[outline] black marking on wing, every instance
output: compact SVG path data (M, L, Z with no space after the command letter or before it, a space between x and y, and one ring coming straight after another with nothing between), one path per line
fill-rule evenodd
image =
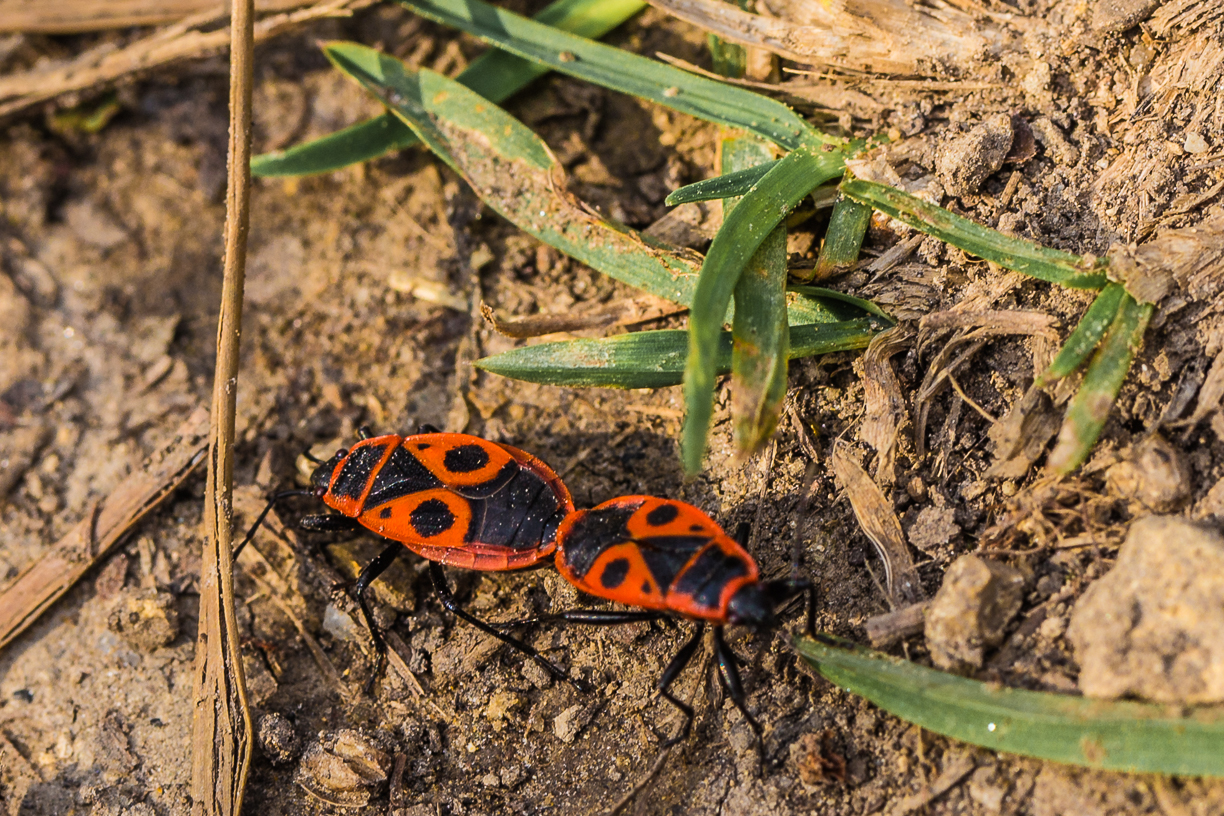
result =
M626 524L641 505L601 507L584 513L570 528L563 545L562 559L567 568L580 578L585 577L601 553L609 547L630 539Z
M534 472L510 463L503 471L513 466L515 470L501 488L486 498L470 500L474 510L480 508L480 517L475 516L466 536L467 540L519 550L537 549L542 542L553 540L557 526L567 511L547 481Z
M447 486L456 493L469 499L486 499L493 496L505 488L524 470L516 461L510 460L496 474L487 481L475 485Z
M400 445L391 454L387 461L376 475L370 492L364 504L365 508L373 508L402 497L427 490L439 488L444 485L428 469L407 450Z
M429 499L415 507L409 517L413 527L420 536L427 538L438 535L448 530L455 524L456 518L446 503L438 499Z
M600 583L604 589L611 590L615 589L623 584L628 574L630 567L630 561L626 558L617 558L607 564L599 577Z
M653 527L658 527L666 525L675 519L679 514L679 510L674 504L666 503L658 506L648 512L645 518L647 524Z
M468 473L479 470L487 465L490 460L488 452L481 446L477 444L465 444L446 451L444 458L444 465L449 472L456 473Z
M373 470L386 452L386 445L369 445L356 448L352 451L345 461L331 488L331 494L340 499L358 499L362 494Z
M747 575L749 571L743 559L727 553L718 547L712 545L703 551L693 564L681 574L671 590L677 593L691 596L697 606L713 610L718 609L722 592L727 583L732 580Z
M709 536L656 536L636 540L640 553L657 585L665 594L691 559L711 542Z

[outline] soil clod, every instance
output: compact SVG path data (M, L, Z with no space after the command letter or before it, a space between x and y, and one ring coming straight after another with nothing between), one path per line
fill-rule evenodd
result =
M1224 700L1224 634L1219 626L1220 612L1224 607L1224 538L1213 530L1173 517L1151 516L1132 523L1113 570L1091 585L1075 606L1067 633L1080 664L1079 686L1085 695L1110 698L1133 695L1162 703L1214 703Z
M985 650L1002 642L1006 625L1020 609L1026 576L1021 571L1002 563L967 554L954 562L945 574L943 584L926 613L925 630L928 647L937 666L950 670L964 672L979 668L982 664Z

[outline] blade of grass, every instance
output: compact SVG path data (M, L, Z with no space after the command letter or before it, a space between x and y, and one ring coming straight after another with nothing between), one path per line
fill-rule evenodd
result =
M871 207L855 201L840 193L834 203L827 231L819 253L817 263L807 280L824 280L856 263L870 220L872 211Z
M758 165L693 183L679 188L667 196L664 203L669 206L676 206L686 203L727 198L744 195L772 169L777 160L771 160Z
M253 175L268 177L308 175L332 171L354 163L371 160L390 151L408 148L420 143L414 133L394 116L387 113L321 138L283 151L263 154L252 160L251 167ZM585 37L600 38L638 12L646 5L640 0L557 0L533 17L537 22ZM550 70L546 67L496 49L477 58L455 79L492 102L501 102Z
M392 115L384 114L288 149L258 155L251 160L252 175L259 177L285 177L314 175L334 171L356 163L372 160L391 151L406 149L419 144L419 140L409 128Z
M1109 283L1097 296L1047 369L1038 379L1036 386L1043 387L1072 373L1088 358L1112 324L1119 311L1125 291L1120 283Z
M476 361L475 366L498 375L545 385L635 388L657 388L681 384L688 350L688 336L684 329L639 332L598 339L580 339L538 344L514 349ZM886 326L876 318L861 318L856 320L790 327L789 359L866 348L873 336ZM718 342L717 372L726 373L730 370L732 354L731 332L722 332Z
M713 34L707 34L707 46L710 52L714 72L723 76L734 77L742 77L746 69L746 51L742 46L725 40Z
M882 318L891 325L895 325L897 321L876 304L874 302L822 287L807 285L791 285L788 290L819 300L832 300L851 305L864 312Z
M802 657L832 682L899 717L934 732L986 748L1053 761L1115 771L1214 776L1224 776L1224 755L1218 748L1224 741L1224 718L1219 707L1200 709L1183 716L1183 708L1124 701L1114 702L1008 688L959 677L852 645L836 646L830 637L820 639L796 638L795 645Z
M683 71L666 64L551 28L477 0L398 0L403 5L429 19L461 29L497 47L588 82L654 102L714 123L745 129L792 151L802 144L842 146L845 141L820 133L785 105L753 92Z
M751 257L777 224L818 185L843 172L844 162L840 151L823 151L819 147L804 145L786 155L742 199L729 214L712 242L693 295L689 326L690 346L685 377L686 414L682 443L682 455L686 471L691 474L700 471L713 409L718 336L736 284Z
M523 230L608 276L682 305L691 305L699 268L690 253L679 253L634 231L600 217L564 192L564 171L538 137L503 110L454 81L429 71L413 72L396 59L355 43L332 43L323 52L344 73L361 84L418 133L435 154L462 175L485 203ZM815 299L793 295L789 299L791 321L811 323L839 321L844 313Z
M734 444L740 455L752 453L768 440L776 426L786 392L788 340L786 298L787 264L786 227L781 223L773 229L750 259L733 292L735 310L732 328L733 347L731 365L731 413ZM756 137L722 139L721 151L722 169L733 171L767 162L773 157L767 143ZM740 199L728 198L723 201L724 214L732 211Z
M1060 475L1068 474L1084 462L1102 430L1135 356L1142 343L1143 336L1154 309L1154 304L1141 304L1124 292L1117 313L1086 372L1082 384L1071 402L1054 450L1050 454L1049 467Z
M1036 278L1074 288L1100 289L1108 282L1105 275L1106 260L1080 256L1044 247L1030 241L1007 236L904 192L882 184L850 178L841 185L842 193L852 199L881 211L926 234L932 235L967 252Z

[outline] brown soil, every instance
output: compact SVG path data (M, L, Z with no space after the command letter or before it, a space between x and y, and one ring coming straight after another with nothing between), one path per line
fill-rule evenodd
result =
M773 454L741 465L732 453L724 389L706 473L685 482L677 459L680 389L621 392L537 387L472 372L469 361L516 345L422 289L489 303L501 317L592 308L633 292L541 246L477 204L452 172L420 150L318 178L255 183L238 406L237 505L245 525L265 492L300 479L300 451L331 452L363 425L402 433L422 422L508 442L534 452L561 471L582 507L625 493L663 494L699 504L728 528L752 523L751 549L768 575L784 574L795 534L820 591L819 628L862 641L864 620L888 608L871 575L876 557L826 468L832 440L857 435L865 392L852 354L794 362L787 400L823 457L809 515L798 517L809 459L793 425L784 421ZM97 135L53 130L40 114L10 124L0 137L0 485L0 572L15 578L209 397L219 292L226 113L224 62L208 61L120 90L121 113ZM544 627L528 640L598 688L589 697L556 683L441 610L419 561L406 556L376 592L383 624L401 637L424 697L393 675L370 697L361 692L371 666L361 637L317 577L328 564L348 576L377 550L376 542L307 535L296 553L270 529L254 545L304 599L294 614L339 675L330 683L294 622L244 554L236 583L256 725L282 734L254 755L246 812L266 815L338 812L294 782L296 763L272 764L283 741L330 747L349 728L390 758L403 757L395 814L596 813L610 806L646 775L677 718L652 688L689 626ZM11 814L178 814L189 808L191 706L203 479L197 476L133 532L125 546L0 655L0 798ZM974 749L919 731L800 669L784 632L735 634L754 710L764 726L769 769L761 776L748 725L711 678L709 646L677 686L698 710L693 732L631 806L645 813L725 813L1208 814L1224 808L1221 785L1079 771ZM1084 254L1198 221L1220 188L1223 135L1217 93L1151 86L1178 46L1135 27L1080 48L1034 41L1053 78L1044 86L1010 77L963 95L940 86L868 87L841 119L861 134L889 129L906 140L910 177L934 171L940 145L1001 112L1038 123L1035 148L950 204L978 221ZM928 596L953 558L975 549L987 531L1010 552L1092 534L1102 545L1007 556L1033 579L1016 627L979 676L1018 686L1072 692L1078 671L1059 625L1085 584L1108 569L1121 526L1141 510L1104 493L1104 466L1160 421L1176 394L1195 390L1219 344L1211 300L1179 297L1159 312L1090 467L1059 490L1032 491L1033 476L991 481L990 421L947 388L928 404L924 458L916 457L912 421L903 424L892 500L913 543ZM715 127L565 78L547 77L508 106L562 157L579 197L639 229L662 217L668 190L712 174ZM390 6L321 25L259 49L256 150L272 149L323 134L377 111L317 54L314 39L360 39L453 75L480 46ZM1036 310L1059 318L1063 338L1090 298L1003 273L927 239L907 262L878 280L857 273L835 284L910 320L970 300L974 310ZM1002 417L1030 384L1040 339L998 334L956 373L959 387L993 417ZM545 569L522 575L451 574L469 610L496 621L581 602ZM1188 462L1197 514L1224 512L1208 492L1224 472L1224 449L1207 413L1165 434ZM709 65L702 31L649 10L612 39L624 47ZM115 610L139 608L150 588L172 597L178 632L126 630ZM892 359L904 394L914 394L947 336L930 337ZM0 54L3 71L97 42L28 37ZM1016 9L1079 31L1079 5L1051 0ZM388 812L389 784L380 784L361 812ZM868 249L879 253L899 237L882 230ZM1188 153L1191 130L1212 147ZM946 789L928 805L907 796ZM903 650L925 660L921 636Z

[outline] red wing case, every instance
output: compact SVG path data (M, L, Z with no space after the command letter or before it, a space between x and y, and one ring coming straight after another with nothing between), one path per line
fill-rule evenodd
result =
M337 467L323 501L382 536L400 542L424 557L448 565L481 570L510 570L534 565L554 551L559 523L574 510L571 495L554 472L540 460L520 450L464 434L437 433L408 436L382 436L361 441L350 450L346 459Z
M588 511L578 511L563 521L558 532L557 568L567 580L589 594L628 605L674 612L691 618L719 623L727 622L727 603L739 587L759 581L758 567L748 553L701 510L684 502L644 496L628 496L608 501Z

